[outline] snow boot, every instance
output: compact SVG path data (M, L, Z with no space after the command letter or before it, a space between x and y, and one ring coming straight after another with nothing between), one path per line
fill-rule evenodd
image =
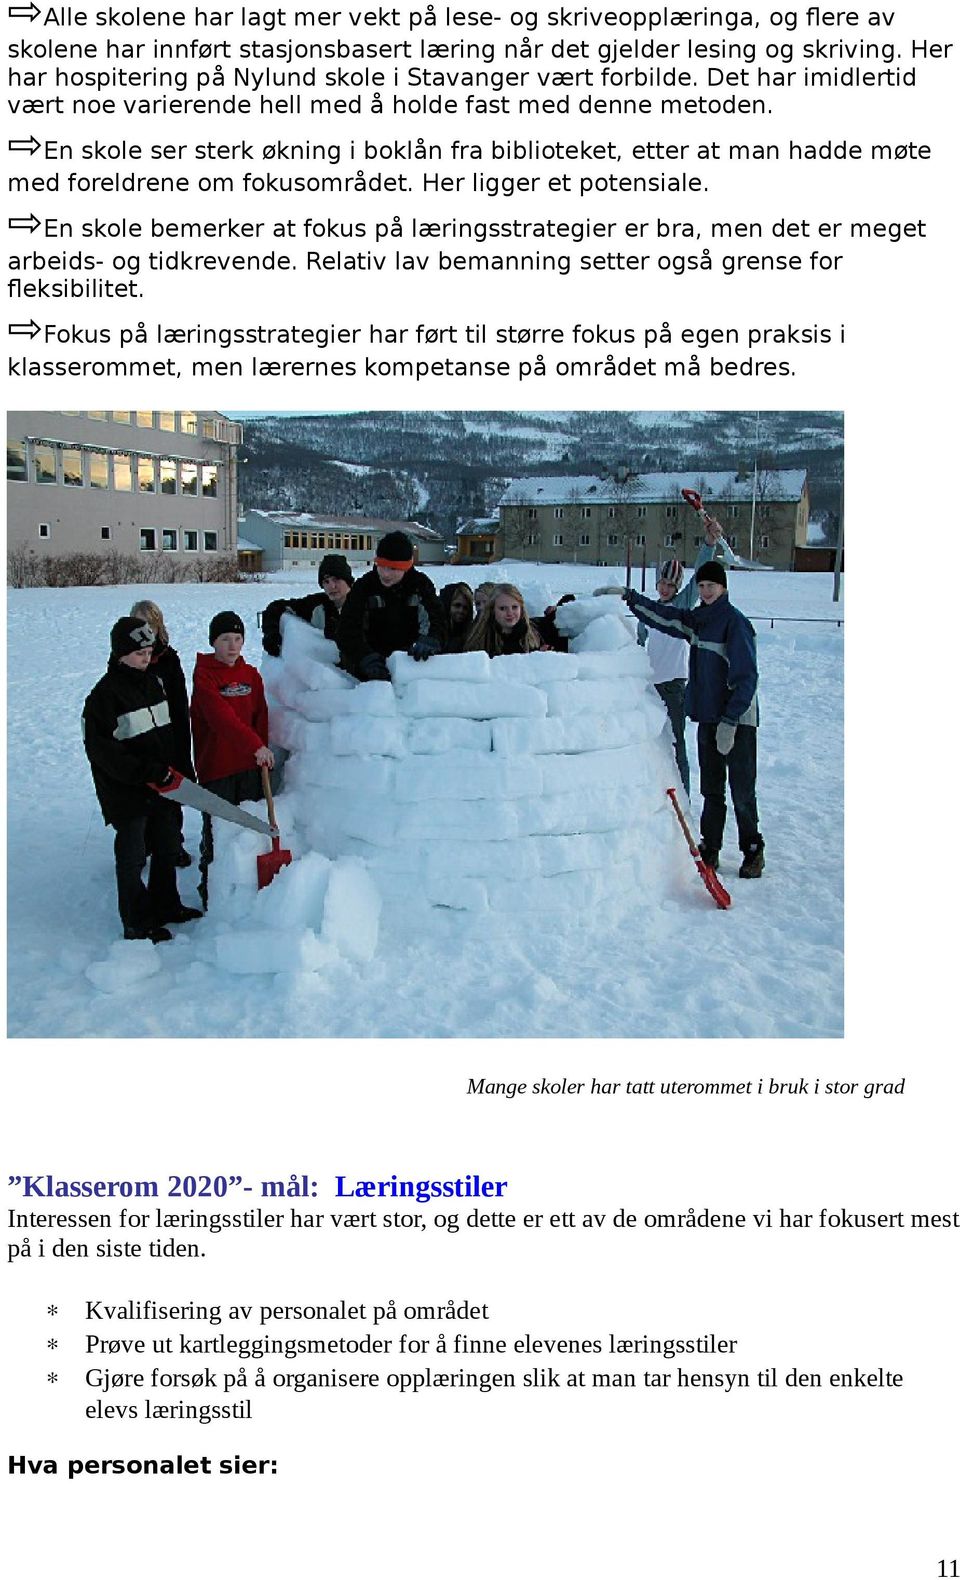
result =
M155 944L172 940L172 935L165 926L154 926L148 929L137 929L129 927L124 927L124 940L149 940Z
M163 916L163 923L176 924L189 922L202 917L203 912L198 909L181 905L176 912Z
M715 870L719 868L719 851L710 849L702 840L698 846L701 858L705 865Z
M739 877L746 879L760 878L764 867L764 845L762 840L756 840L743 854L743 860L739 869Z

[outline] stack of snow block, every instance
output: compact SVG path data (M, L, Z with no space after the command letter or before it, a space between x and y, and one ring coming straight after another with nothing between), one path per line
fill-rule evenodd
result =
M647 661L617 599L598 598L569 605L573 650L491 658L480 652L440 656L418 663L402 652L389 659L391 682L358 683L335 667L336 649L304 622L285 616L282 660L264 660L273 742L289 749L283 801L303 846L332 858L361 857L393 915L454 913L495 922L571 917L621 896L661 890L675 863L677 837L664 792L677 778L663 706L650 684Z

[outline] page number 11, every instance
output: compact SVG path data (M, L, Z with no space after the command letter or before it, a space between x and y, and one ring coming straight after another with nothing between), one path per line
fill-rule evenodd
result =
M939 1565L938 1574L939 1580L960 1580L960 1568L956 1559L951 1560L941 1560Z

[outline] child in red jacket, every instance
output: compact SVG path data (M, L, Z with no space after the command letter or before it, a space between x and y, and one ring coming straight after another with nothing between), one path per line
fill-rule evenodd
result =
M198 783L234 805L262 798L261 767L274 767L274 757L268 745L268 712L260 673L242 658L245 630L241 618L230 610L215 615L208 630L213 653L197 655L193 679L191 718ZM200 893L206 909L207 899L207 871L213 859L212 820L204 813L200 853Z

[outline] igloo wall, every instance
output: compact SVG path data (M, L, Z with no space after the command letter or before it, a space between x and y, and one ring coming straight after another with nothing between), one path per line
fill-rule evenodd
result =
M264 659L272 742L288 748L283 800L299 846L332 857L362 857L383 899L385 917L401 906L405 917L430 913L501 922L568 917L646 890L659 893L677 870L680 841L664 792L678 781L662 704L651 686L647 661L618 599L598 598L565 605L560 611L573 650L491 658L483 653L444 655L418 664L401 652L388 660L393 683L358 683L336 668L337 650L313 628L289 615L283 619L283 659Z

